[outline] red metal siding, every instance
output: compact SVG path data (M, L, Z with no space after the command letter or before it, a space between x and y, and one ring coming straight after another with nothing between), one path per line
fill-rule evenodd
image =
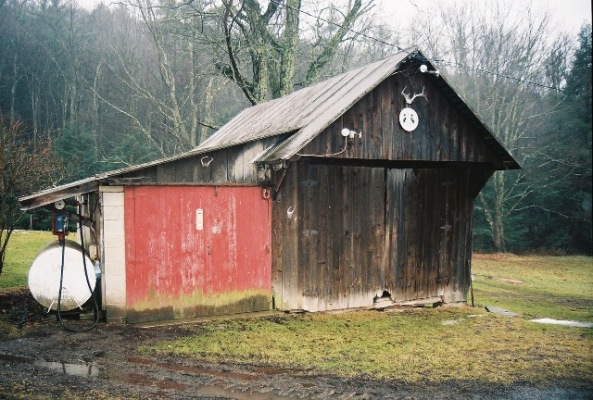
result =
M271 221L270 200L264 197L263 189L259 187L212 187L141 186L125 188L126 282L128 321L137 321L254 311L269 309L271 300ZM199 230L196 211L203 210L203 228Z

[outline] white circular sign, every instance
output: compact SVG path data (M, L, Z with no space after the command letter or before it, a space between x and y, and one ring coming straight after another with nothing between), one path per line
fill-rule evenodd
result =
M417 114L411 107L407 107L402 109L399 115L399 121L401 126L405 131L410 132L416 129L419 123L419 119Z

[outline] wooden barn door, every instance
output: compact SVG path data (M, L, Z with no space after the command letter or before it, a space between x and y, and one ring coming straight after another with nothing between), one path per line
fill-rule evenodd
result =
M471 168L461 167L415 169L406 171L408 189L406 193L409 197L405 201L407 216L412 218L415 223L410 223L405 227L413 244L410 248L406 262L401 264L407 267L407 274L413 267L417 271L414 282L417 298L435 298L448 302L466 301L470 283L470 271L473 203L475 185Z
M271 219L270 201L260 187L127 187L125 191L126 270L128 321L156 320L268 310L271 305Z
M394 284L395 290L391 293L393 300L398 301L415 300L433 297L438 293L438 282L440 245L443 239L443 234L447 232L441 228L442 222L442 209L446 207L448 199L443 194L443 187L439 170L397 169L387 169L387 219L390 225L390 283Z

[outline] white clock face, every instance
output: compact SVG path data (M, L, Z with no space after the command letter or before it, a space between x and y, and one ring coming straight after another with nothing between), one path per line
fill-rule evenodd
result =
M54 207L58 210L60 210L64 209L65 205L65 204L64 200L59 200L54 203Z
M402 109L399 115L399 121L402 128L407 132L411 132L417 128L419 121L418 114L412 109L408 107Z

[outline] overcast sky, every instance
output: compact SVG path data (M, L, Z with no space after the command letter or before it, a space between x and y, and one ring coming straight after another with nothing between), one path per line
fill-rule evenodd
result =
M516 5L523 3L527 4L531 2L533 6L550 12L553 20L558 26L562 30L576 36L583 22L591 23L591 0L515 0ZM436 2L451 1L454 0L375 0L375 2L382 12L378 14L385 16L384 17L388 23L401 26L405 24L406 19L412 19L421 10L430 12L430 6ZM101 0L77 0L78 4L87 9L91 9ZM479 0L455 0L468 3ZM103 0L104 3L108 4L112 1L117 2L117 0ZM320 0L323 1L337 1L335 0Z
M591 0L515 0L515 4L519 5L523 3L527 4L532 3L534 8L536 8L549 11L553 22L563 31L574 35L578 34L580 28L584 22L591 23ZM385 11L382 15L387 16L391 16L391 23L396 24L401 23L405 24L406 19L411 19L420 12L423 11L430 13L431 4L445 1L456 1L454 0L375 0L379 8ZM460 0L466 3L479 0Z

